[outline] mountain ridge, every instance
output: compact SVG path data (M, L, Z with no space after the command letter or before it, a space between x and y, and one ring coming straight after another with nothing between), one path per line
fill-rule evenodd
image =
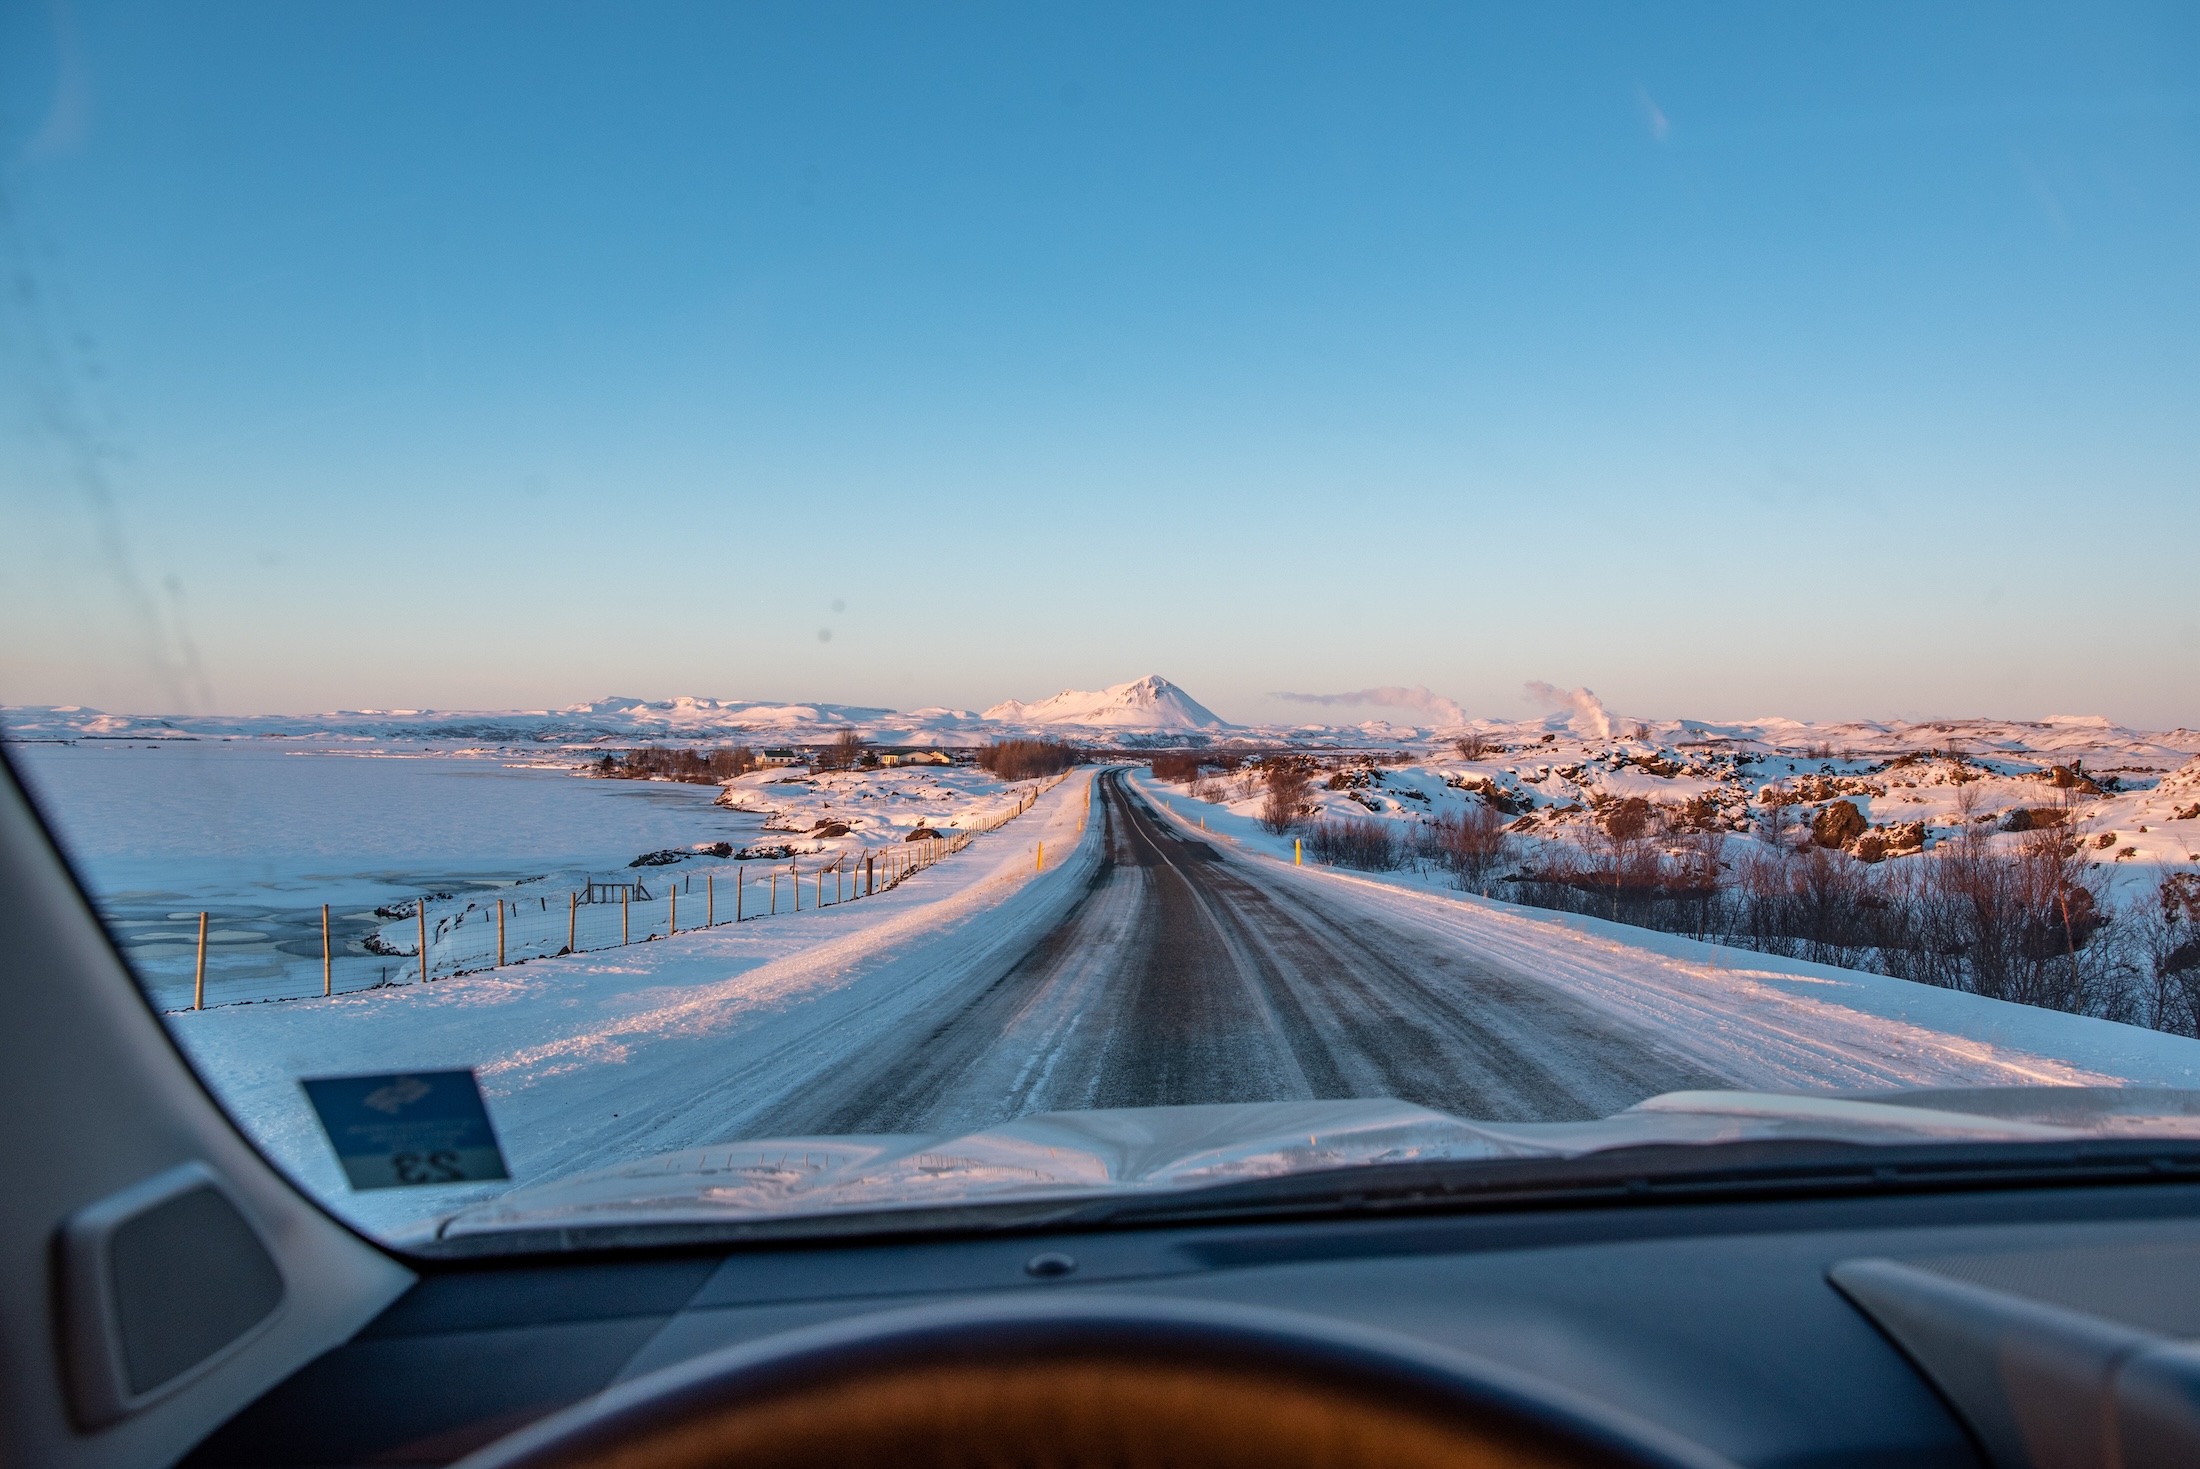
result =
M1212 730L1233 728L1180 688L1158 674L1095 691L1065 690L1047 699L1031 703L1009 700L985 709L981 717L990 722L1024 724L1057 724L1149 730Z

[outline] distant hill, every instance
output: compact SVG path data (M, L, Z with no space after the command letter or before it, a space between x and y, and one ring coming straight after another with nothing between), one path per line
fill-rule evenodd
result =
M1036 725L1069 725L1152 731L1212 731L1231 727L1165 677L1153 675L1098 691L1066 690L1045 700L1029 704L1011 700L987 708L982 717L991 723Z

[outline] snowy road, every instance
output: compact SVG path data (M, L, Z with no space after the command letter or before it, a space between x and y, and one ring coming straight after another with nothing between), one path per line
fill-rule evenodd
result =
M1076 774L1004 829L877 897L605 951L322 1000L224 1007L163 1017L221 1098L271 1156L363 1229L404 1231L503 1189L495 1184L350 1193L297 1078L469 1066L477 1071L516 1180L527 1184L731 1140L897 1132L953 1136L1038 1111L1176 1103L1391 1096L1482 1121L1594 1119L1659 1093L1705 1086L1800 1092L2013 1084L2200 1086L2200 1042L2101 1021L1471 897L1410 871L1370 875L1289 865L1290 845L1212 805L1157 812L1173 794L1121 769ZM1090 825L1081 822L1086 784L1099 775Z
M1182 832L1111 774L1095 788L1103 850L1081 898L1057 926L1005 966L976 970L905 1019L892 1040L820 1076L744 1127L752 1135L942 1132L974 1129L1038 1110L1377 1096L1403 1098L1458 1115L1495 1120L1570 1120L1602 1117L1655 1093L1728 1081L1558 989L1492 964L1416 926L1401 925L1348 889L1304 882Z

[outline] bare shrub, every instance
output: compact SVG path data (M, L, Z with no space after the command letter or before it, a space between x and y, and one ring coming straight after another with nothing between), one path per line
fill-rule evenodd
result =
M2136 938L2145 962L2142 980L2135 988L2138 1012L2134 1019L2153 1028L2191 1036L2200 1034L2200 874L2176 873L2163 876L2150 902L2141 903L2136 919Z
M1670 870L1667 884L1678 901L1687 934L1700 940L1718 932L1723 910L1721 890L1726 840L1724 833L1706 827L1692 831L1684 840L1681 858Z
M1150 763L1152 772L1157 780L1180 784L1190 784L1199 778L1202 762L1199 754L1184 752L1163 752L1152 755Z
M1503 746L1481 732L1471 731L1454 740L1454 747L1461 758L1470 761L1480 761L1503 753Z
M1080 748L1068 742L1049 740L1012 739L995 741L977 751L977 762L981 768L1006 782L1052 776L1081 763L1085 755Z
M1283 758L1264 762L1265 795L1259 821L1263 828L1273 834L1282 834L1298 824L1306 812L1310 777L1305 765L1297 759Z
M1475 803L1458 815L1440 814L1416 831L1416 855L1433 860L1452 873L1461 889L1479 889L1487 884L1508 859L1510 845L1503 817L1487 804Z
M1661 875L1659 857L1652 843L1662 822L1658 812L1645 797L1630 797L1604 807L1596 850L1604 859L1602 881L1610 890L1612 917L1617 918L1622 890L1657 886Z
M1372 871L1390 870L1400 866L1404 852L1393 823L1372 819L1343 818L1318 822L1312 825L1306 844L1308 852L1320 863Z
M1510 893L1526 901L1729 942L1771 953L1873 971L2031 1005L2192 1033L2200 1027L2200 947L2187 897L2200 898L2200 876L2145 911L2116 909L2090 859L2094 848L2075 813L2082 793L2071 789L2056 820L2026 832L2014 847L1998 840L1968 790L1959 795L1959 824L1929 853L1907 846L1872 865L1829 847L1749 843L1729 868L1717 833L1686 833L1677 852L1626 850L1637 818L1617 803L1605 809L1603 829L1592 849L1509 881Z

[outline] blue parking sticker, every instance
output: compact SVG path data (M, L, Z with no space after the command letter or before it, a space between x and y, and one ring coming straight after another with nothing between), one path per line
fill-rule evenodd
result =
M306 1079L301 1083L325 1130L354 1190L507 1179L509 1175L472 1070L451 1070L384 1075Z

